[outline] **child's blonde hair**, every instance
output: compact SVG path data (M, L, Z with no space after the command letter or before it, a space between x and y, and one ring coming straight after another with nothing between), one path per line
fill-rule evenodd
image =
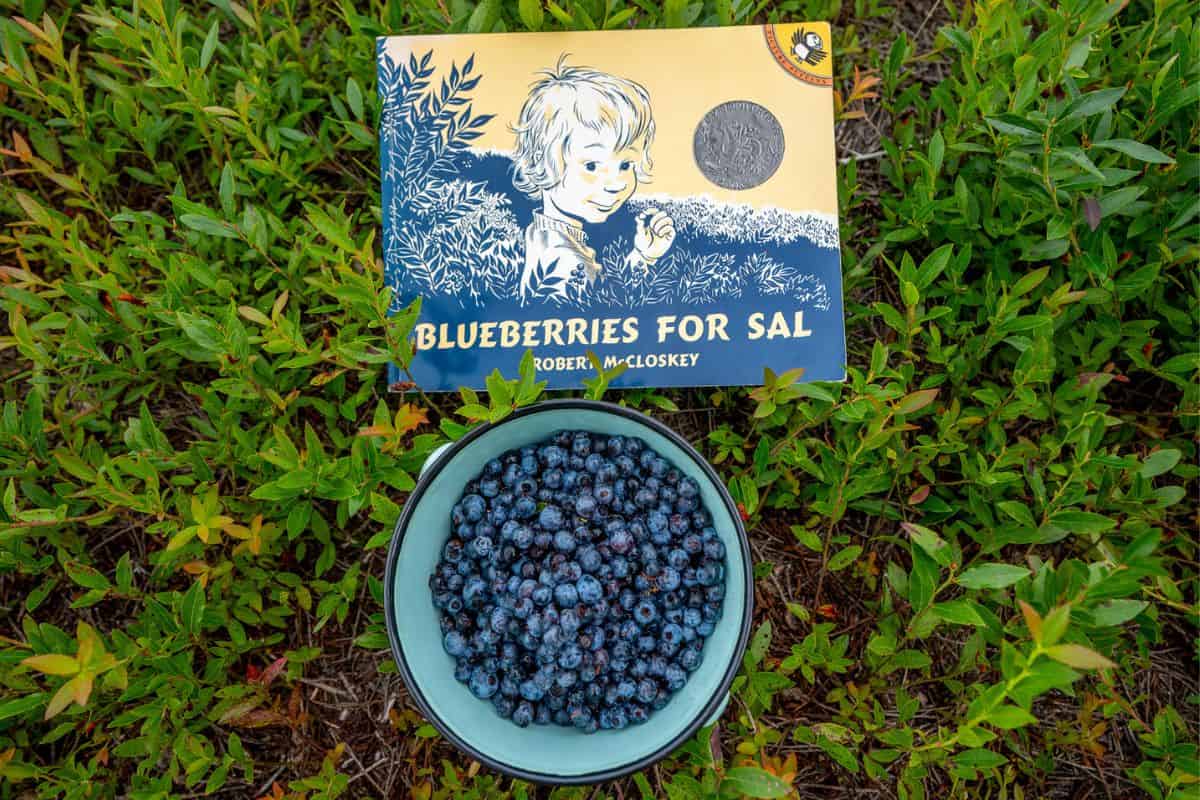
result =
M652 163L649 152L655 130L649 96L644 88L635 82L590 68L565 66L565 54L554 69L541 72L544 77L533 84L513 130L516 135L516 146L513 158L513 183L518 190L534 196L561 183L565 168L565 153L572 130L581 127L596 131L609 130L615 134L617 151L644 140L641 162L633 165L640 183L649 180Z

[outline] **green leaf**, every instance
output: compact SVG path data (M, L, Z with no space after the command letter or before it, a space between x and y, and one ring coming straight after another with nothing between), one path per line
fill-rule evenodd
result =
M1181 461L1182 453L1177 449L1162 449L1150 454L1143 463L1139 473L1143 478L1150 479L1171 471Z
M364 115L364 105L362 92L356 80L352 76L347 78L346 89L347 102L351 111L356 119L362 120Z
M1028 576L1029 572L1028 568L1002 563L986 563L966 570L957 577L956 582L965 588L972 589L991 589L1007 587Z
M1116 524L1115 520L1095 513L1072 510L1067 510L1054 513L1049 520L1051 524L1069 531L1087 534L1104 532L1114 528Z
M519 15L524 25L531 31L537 31L541 29L544 22L544 12L542 6L541 0L519 0Z
M1148 602L1128 599L1116 599L1090 609L1094 624L1100 627L1110 627L1124 624L1138 615L1148 606Z
M1116 664L1093 650L1084 646L1076 644L1060 644L1047 649L1047 654L1055 660L1070 667L1081 669L1103 669L1114 668Z
M1174 164L1175 160L1155 148L1148 145L1127 139L1113 139L1105 141L1094 142L1091 146L1108 149L1115 150L1143 162L1158 164Z
M39 692L27 696L14 698L8 700L0 701L0 721L25 714L42 706L46 697L45 693Z
M956 624L982 627L986 626L986 622L976 609L974 603L966 599L960 599L936 604L932 608L934 614L940 619Z
M195 581L183 597L179 607L180 615L185 629L194 636L200 632L206 603L205 590L199 581Z
M852 564L862 551L862 547L857 545L853 545L843 549L828 560L827 569L833 572L839 571Z
M754 767L736 767L726 771L721 787L722 792L728 789L749 797L760 798L774 798L783 797L790 793L793 788L791 784L760 768Z
M750 660L750 663L756 665L761 663L770 645L772 634L772 623L768 620L762 623L755 631L748 649L747 655Z
M910 535L913 541L917 545L937 563L944 567L948 567L953 559L953 552L951 547L933 531L923 526L906 522L901 525Z
M184 213L179 218L180 222L187 227L203 234L233 239L239 237L238 231L232 224L215 218L193 213Z
M1090 116L1104 111L1112 107L1127 91L1126 87L1114 87L1094 91L1082 95L1071 102L1064 113L1064 118L1076 118Z
M1070 604L1064 604L1053 609L1043 618L1040 643L1044 647L1048 647L1058 642L1066 632L1069 624L1071 611Z
M954 756L955 763L959 766L981 769L993 768L1008 762L1006 757L993 751L981 747L964 751Z
M901 415L911 414L924 408L932 403L936 398L940 390L938 389L927 389L913 392L907 395L898 403L894 409L894 413Z
M1014 705L1005 705L994 709L987 713L985 721L998 728L1005 730L1014 729L1038 722L1036 718L1026 710Z

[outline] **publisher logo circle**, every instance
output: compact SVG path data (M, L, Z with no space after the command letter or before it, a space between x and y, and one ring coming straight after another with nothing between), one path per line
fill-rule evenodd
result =
M763 184L775 173L783 159L785 144L783 129L777 118L765 107L749 101L737 100L720 104L709 111L697 126L694 136L694 158L701 172L716 185L730 190L747 190Z

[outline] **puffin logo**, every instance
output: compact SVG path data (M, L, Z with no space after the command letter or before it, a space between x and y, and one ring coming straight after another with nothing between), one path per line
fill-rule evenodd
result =
M778 64L792 76L807 83L819 86L832 86L832 59L829 50L830 33L828 25L823 23L763 25L764 34L769 48Z
M792 35L792 53L798 60L814 66L820 63L827 55L823 47L823 43L819 34L801 28Z

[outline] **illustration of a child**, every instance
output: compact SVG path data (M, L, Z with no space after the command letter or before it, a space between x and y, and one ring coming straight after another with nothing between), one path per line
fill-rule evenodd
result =
M516 146L513 158L514 186L541 203L525 233L525 261L519 287L522 304L534 297L563 299L573 281L581 281L590 290L602 271L594 250L588 246L584 223L603 223L633 195L640 181L648 181L652 164L650 154L655 128L648 92L636 82L586 67L566 66L563 59L533 84L515 126ZM657 209L647 208L637 216L633 250L625 258L634 274L647 272L670 248L676 236L672 218Z

